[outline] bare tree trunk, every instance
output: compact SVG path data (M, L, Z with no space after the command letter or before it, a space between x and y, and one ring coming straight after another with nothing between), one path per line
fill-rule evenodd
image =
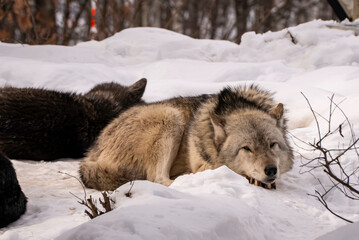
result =
M189 35L195 38L199 38L200 28L201 27L199 24L199 12L200 14L199 7L199 1L190 1L188 5L189 12L188 27L187 25L188 31L188 35Z
M61 41L62 40L61 44L64 45L65 45L65 40L68 33L67 34L69 22L70 11L70 7L69 7L71 0L66 0L65 8L64 12L63 23L64 27L62 37Z
M72 40L79 40L77 39L73 39L73 36L75 29L78 25L79 20L82 14L87 11L88 13L90 9L89 7L90 1L88 0L84 0L80 6L80 10L73 21L72 20L72 25L70 31L67 35L64 36L64 45L68 45L71 39ZM88 23L89 25L89 20Z
M108 14L108 0L104 0L102 1L98 1L97 3L97 7L96 14L98 17L96 18L100 21L97 21L97 32L98 30L97 37L100 39L108 38L110 30L108 27L108 19L110 19L110 17Z
M248 1L246 0L235 0L235 4L236 22L236 29L237 33L236 42L239 43L240 43L241 39L241 37L247 30L247 23L249 11L248 6Z
M18 38L20 42L25 43L31 43L33 38L31 30L33 26L31 22L30 16L31 16L30 8L26 6L25 1L23 0L19 0L21 1L15 1L15 3L13 6L13 13L12 15L17 26L20 31L20 36L14 36Z
M134 14L132 20L133 18L131 26L134 27L141 27L142 25L142 4L143 0L135 0L134 2L135 10Z
M111 33L111 34L115 34L118 31L123 29L123 26L120 24L124 22L119 20L122 18L123 18L123 12L120 10L122 6L122 4L121 3L119 7L116 2L117 1L109 1L111 2L112 12L111 10L112 14L111 13L113 24L112 22L113 29ZM119 12L120 17L116 14L114 13ZM107 16L105 15L104 15L105 17Z
M15 32L14 34L16 27L15 19L13 16L13 8L14 2L12 1L8 1L10 2L4 2L0 4L0 41L8 42L9 40L11 43L11 39L15 39Z
M219 4L219 0L214 0L213 7L211 9L211 15L210 20L211 24L210 37L211 39L215 39L216 38L217 28L217 24L218 18L217 20L218 15L218 11L217 11Z
M164 28L169 29L170 29L177 32L181 32L183 25L183 21L180 21L180 19L179 15L182 9L187 3L189 1L185 0L180 1L173 1L174 7L171 12L171 17L164 27Z
M152 15L153 13L153 18L152 27L160 27L161 25L161 0L152 0L153 4L153 10Z
M141 26L145 27L149 26L149 1L147 0L142 0L142 4L141 9L142 10L141 15Z
M49 44L55 44L57 39L56 38L56 30L57 32L56 23L55 6L57 2L58 1L48 0L37 0L36 3L36 12L35 17L37 25L35 28L39 35L39 43L44 44L42 43Z
M171 9L170 0L165 0L161 1L161 14L162 12L161 21L161 25L159 25L163 28L165 28L166 24L170 21L171 17Z

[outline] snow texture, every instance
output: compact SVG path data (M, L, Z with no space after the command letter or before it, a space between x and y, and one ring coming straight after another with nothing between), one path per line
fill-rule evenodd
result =
M17 87L35 87L84 93L98 83L114 81L128 86L144 76L149 80L144 97L147 103L177 96L186 96L217 92L225 86L248 85L254 83L266 89L276 92L275 99L285 104L291 133L307 142L312 142L317 136L316 124L301 92L310 100L314 109L325 117L329 112L329 97L335 93L334 99L346 113L353 124L355 133L359 135L359 113L357 109L359 98L359 37L352 32L326 27L337 23L317 20L277 32L268 32L264 34L247 33L243 36L241 46L225 41L199 40L162 29L150 28L137 28L127 29L101 42L94 41L82 43L74 47L54 46L34 46L0 43L0 85L9 85ZM79 161L71 159L62 159L52 162L43 162L12 160L22 188L28 199L28 210L19 220L0 230L0 240L37 239L234 239L314 239L328 233L320 239L352 239L359 234L358 225L350 225L330 213L314 198L306 195L322 188L319 182L310 174L302 174L300 153L313 158L315 154L306 152L291 142L296 154L293 170L281 176L277 183L277 190L268 190L248 184L247 180L224 166L217 169L178 177L169 188L146 181L135 181L130 199L124 195L130 188L129 184L124 185L111 194L116 209L91 221L84 213L84 208L73 195L84 198L83 189L76 179L60 172L77 176ZM333 191L326 199L330 207L339 214L353 221L359 221L359 203L343 196L337 191ZM343 128L344 137L334 135L326 142L329 146L347 143L350 139L349 128ZM358 166L358 157L353 153L348 153L342 163L346 170ZM331 182L320 168L313 172L324 186L330 186ZM340 124L344 117L339 113L333 116L333 124ZM100 197L100 192L86 188L87 196Z

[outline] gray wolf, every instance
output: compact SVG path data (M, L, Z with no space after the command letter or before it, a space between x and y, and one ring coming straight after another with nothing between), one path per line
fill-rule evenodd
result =
M224 89L219 94L205 95L194 97L181 97L150 104L133 107L122 113L107 126L101 133L98 139L80 164L80 178L87 187L102 190L112 190L129 181L136 179L145 179L169 186L177 176L189 173L193 173L226 165L235 172L248 178L251 183L268 188L275 188L274 184L279 175L291 169L293 161L293 154L287 140L283 104L276 104L272 98L272 94L255 86Z
M22 192L16 177L16 173L12 165L11 161L0 152L0 214L0 228L7 226L10 223L17 220L26 210L26 206L27 200L23 192Z
M16 159L41 160L47 161L62 158L81 158L87 150L93 143L100 132L104 127L122 111L140 102L146 86L147 80L142 79L128 87L115 83L104 83L96 86L84 95L72 93L30 88L22 88L4 87L0 88L0 150L4 152L9 158Z

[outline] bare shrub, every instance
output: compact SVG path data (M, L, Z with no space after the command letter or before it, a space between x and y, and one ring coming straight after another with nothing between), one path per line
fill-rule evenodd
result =
M84 198L82 199L70 192L70 194L77 198L79 203L87 208L84 212L92 219L113 210L113 205L112 207L113 200L111 200L108 194L108 192L101 192L103 199L103 201L100 197L98 200L103 209L101 211L97 205L97 201L90 195L88 198L86 192L85 187L81 181L76 177L67 173L66 173L59 171L57 172L67 175L76 179L81 185L83 189L84 193Z
M342 163L343 156L351 152L354 152L356 156L356 160L352 162L358 163L359 157L357 144L359 140L355 135L352 125L344 111L340 108L338 104L334 102L334 95L329 99L330 103L329 107L330 107L329 115L327 118L321 115L313 109L311 104L307 97L302 93L308 104L316 123L318 138L313 140L313 142L306 142L298 138L291 134L295 140L294 142L300 149L314 153L318 157L310 158L302 156L303 161L301 167L303 173L309 173L313 175L321 186L322 190L315 190L315 194L307 194L310 196L314 197L329 211L336 216L348 222L352 223L353 222L339 215L332 210L326 201L326 197L335 189L351 200L359 200L359 181L358 174L359 168L358 164L348 167L344 167ZM344 138L343 132L344 128L349 128L350 138L349 143L341 144L334 148L328 146L323 142L330 137L336 135ZM325 172L331 183L329 187L324 185L319 178L315 175L314 170L319 168ZM338 125L333 127L333 115L338 113L341 114L345 120ZM325 132L322 130L324 126L320 126L319 119L324 119L327 124ZM296 144L298 140L301 144Z

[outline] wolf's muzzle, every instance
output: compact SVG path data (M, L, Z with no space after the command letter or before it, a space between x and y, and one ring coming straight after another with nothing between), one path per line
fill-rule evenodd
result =
M268 176L270 178L274 178L275 180L275 176L277 173L277 167L274 165L269 165L265 167L264 171L267 177Z

